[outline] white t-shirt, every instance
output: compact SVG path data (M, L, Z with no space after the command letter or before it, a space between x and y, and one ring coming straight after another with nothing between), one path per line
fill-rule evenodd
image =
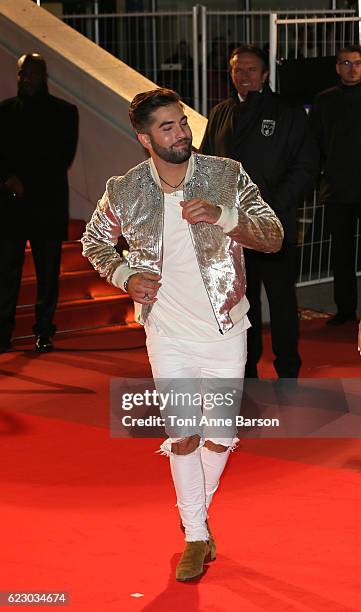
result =
M182 208L179 201L184 200L183 191L180 190L170 194L164 194L164 219L162 285L157 294L157 301L153 306L146 323L146 331L169 337L177 337L200 341L211 341L222 340L225 336L220 333L217 321L202 278L193 245L189 223L182 218ZM226 333L226 337L230 338L243 332L250 326L247 316L244 316L231 330Z

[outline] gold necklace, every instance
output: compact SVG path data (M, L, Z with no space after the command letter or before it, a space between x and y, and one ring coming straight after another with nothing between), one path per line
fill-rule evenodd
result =
M184 180L186 175L184 175L184 176L180 182L180 183L174 186L169 183L159 175L159 177L164 183L170 187L175 190L182 184Z

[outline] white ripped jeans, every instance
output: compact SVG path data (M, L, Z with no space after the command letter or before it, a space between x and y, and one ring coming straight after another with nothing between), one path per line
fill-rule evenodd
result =
M209 535L206 526L207 511L231 451L239 440L233 432L231 437L210 435L206 428L200 429L196 426L187 426L174 431L166 430L170 437L160 446L163 453L170 457L171 470L177 497L177 504L185 530L185 541L208 540ZM167 379L167 384L171 381L177 386L177 381L185 381L185 388L189 381L199 380L203 394L212 388L212 382L216 379L232 379L237 383L238 391L242 390L247 351L246 331L230 339L224 338L216 342L198 342L175 338L168 338L147 330L147 347L149 359L157 388L162 388L162 379ZM192 453L181 455L172 453L172 444L195 434L200 436L200 446ZM229 448L224 452L219 454L204 447L206 439ZM192 406L193 414L196 409Z

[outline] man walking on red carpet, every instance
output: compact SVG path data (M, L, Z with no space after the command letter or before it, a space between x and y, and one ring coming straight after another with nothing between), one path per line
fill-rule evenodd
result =
M178 94L172 90L157 89L136 95L130 106L130 118L139 141L151 157L129 171L125 176L111 178L83 236L83 253L109 282L129 293L135 302L137 319L145 326L149 359L157 388L177 380L186 386L195 380L202 380L210 388L213 380L243 380L246 357L246 331L249 325L246 314L249 306L245 293L246 282L242 247L268 252L280 250L283 238L282 225L273 211L262 199L259 192L239 163L229 159L192 154L192 134ZM225 436L211 436L199 423L200 407L190 406L172 407L177 417L194 415L198 419L179 419L188 422L174 427L165 419L168 438L160 447L169 458L186 545L176 571L176 578L182 582L203 574L204 562L215 557L215 545L207 520L207 511L230 453L237 441L235 427ZM128 242L129 254L123 259L114 248L121 232Z

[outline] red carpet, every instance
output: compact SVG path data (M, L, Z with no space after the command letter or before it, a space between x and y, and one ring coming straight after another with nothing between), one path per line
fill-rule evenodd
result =
M158 440L111 440L108 430L108 380L114 376L149 376L144 349L119 350L120 335L112 333L58 339L56 352L38 357L30 350L13 352L0 357L1 383L1 506L0 591L68 591L71 599L68 609L94 612L139 610L159 612L171 611L306 611L349 612L361 609L361 516L361 442L357 440L244 440L231 459L211 513L212 528L218 541L218 556L198 583L177 584L172 576L183 545L166 457L156 454ZM360 376L361 360L357 352L355 325L338 330L325 329L323 320L303 321L301 350L304 361L303 377ZM273 376L272 361L266 332L262 375Z

